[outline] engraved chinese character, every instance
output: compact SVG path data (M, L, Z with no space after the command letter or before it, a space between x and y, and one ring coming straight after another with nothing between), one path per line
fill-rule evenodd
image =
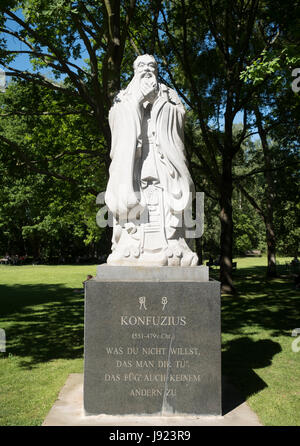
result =
M140 296L142 297L139 297L140 310L144 309L147 310L146 305L146 297L144 296Z
M162 301L161 301L163 306L162 310L164 311L165 307L166 306L168 302L167 297L162 297Z

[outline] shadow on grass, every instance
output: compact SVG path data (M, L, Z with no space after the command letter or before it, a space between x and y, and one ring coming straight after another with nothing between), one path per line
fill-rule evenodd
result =
M271 363L272 357L281 351L280 345L272 340L264 339L254 342L249 336L257 334L266 329L269 336L285 335L290 336L291 330L299 325L299 303L292 279L286 278L269 281L265 279L265 267L243 268L235 272L235 281L239 294L234 296L226 295L222 296L222 331L224 335L223 354L223 373L233 385L237 385L246 397L263 389L266 385L255 373L252 369L266 367ZM7 342L7 354L12 354L25 359L21 364L24 368L31 368L40 363L56 359L70 359L83 358L84 295L62 285L39 285L30 285L0 286L1 306L0 328L5 323ZM226 335L236 337L226 342Z
M287 276L283 276L270 280L266 279L265 275L266 267L244 268L234 273L234 280L237 290L237 295L222 295L222 332L234 334L243 333L245 328L250 329L251 334L259 333L261 329L270 331L271 336L291 335L292 330L296 327L300 316L300 311L299 290L295 290L293 277Z
M267 384L255 373L253 369L265 368L271 365L273 357L282 351L280 344L268 339L254 341L245 336L226 342L224 346L224 350L222 354L222 366L224 379L223 404L223 415L232 410L243 402L250 396L266 388ZM231 388L231 384L236 385L240 392L233 388Z
M223 295L221 299L222 303L222 326L223 342L222 363L223 373L228 381L240 390L242 395L234 397L226 394L226 385L224 397L225 406L223 410L228 411L235 407L248 397L264 389L267 385L253 370L270 366L275 355L281 352L281 345L272 337L281 336L290 336L293 329L299 325L300 310L299 299L299 291L295 290L293 277L283 274L275 279L267 280L266 275L266 267L262 266L239 269L234 274L234 281L237 291L237 295ZM260 340L255 341L250 337L260 335ZM228 334L231 339L227 341Z
M8 324L6 330L6 353L26 358L20 365L27 368L32 368L35 364L61 358L66 359L75 359L83 356L83 331L84 305L83 292L76 293L73 289L66 288L61 285L22 285L8 286L0 285L1 303L1 324Z

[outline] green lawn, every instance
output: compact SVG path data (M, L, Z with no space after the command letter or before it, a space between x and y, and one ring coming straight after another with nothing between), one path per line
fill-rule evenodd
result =
M5 329L7 338L7 352L0 354L0 425L40 425L53 404L69 373L83 372L83 294L80 290L87 274L95 274L96 266L4 266L0 267L0 328ZM291 259L279 259L281 277L271 281L265 281L265 258L237 259L238 268L234 275L238 296L222 295L222 311L223 373L245 396L250 406L257 414L264 425L300 425L300 353L293 352L291 346L293 339L290 334L294 328L300 328L299 307L299 291L295 290L293 279L286 270L284 263Z
M79 291L88 274L94 275L96 271L96 266L41 266L0 266L0 327L6 329L7 344L6 353L0 353L0 425L40 425L54 402L69 373L83 372L83 326L84 304L83 293Z

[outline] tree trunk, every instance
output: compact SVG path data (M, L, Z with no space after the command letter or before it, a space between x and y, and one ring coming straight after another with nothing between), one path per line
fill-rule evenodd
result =
M254 208L258 214L262 219L264 223L266 231L267 251L268 264L267 273L268 277L276 277L277 272L276 271L276 242L274 230L273 225L273 213L268 213L261 208L258 204L256 200L250 195L240 183L236 183L240 190Z
M104 91L104 95L107 111L112 104L113 98L120 89L120 69L123 56L124 46L123 42L121 40L121 23L120 19L121 9L120 0L105 0L106 8L106 14L105 18L106 22L106 29L107 49L104 62L102 68L102 80Z
M274 233L272 221L267 221L269 222L265 222L266 226L267 251L268 266L267 267L267 276L270 277L276 277L277 275L276 262L276 244L275 235Z
M276 262L276 242L273 221L273 207L275 194L274 193L274 183L271 168L271 155L269 145L267 138L267 134L263 126L262 116L258 106L255 109L256 121L263 150L263 154L265 170L264 172L265 182L266 183L265 192L266 209L264 219L266 230L267 252L268 263L267 266L267 277L277 277Z
M199 265L202 265L203 263L203 251L202 247L203 245L202 241L202 237L198 238L195 239L196 252L198 256L199 261Z
M222 291L232 293L235 291L232 278L232 257L233 235L232 205L232 158L224 156L220 195L220 209L221 207L220 216L221 228L220 251L221 256L220 261L220 278Z

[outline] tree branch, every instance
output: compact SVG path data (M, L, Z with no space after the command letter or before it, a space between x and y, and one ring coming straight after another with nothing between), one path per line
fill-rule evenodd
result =
M68 75L76 88L89 104L93 106L93 104L90 98L86 87L80 77L73 72L68 66L67 62L64 58L60 50L59 50L50 42L46 39L41 36L25 22L18 17L17 15L10 11L6 11L6 14L9 16L23 28L37 41L44 46L48 47L53 54L55 54L56 58L61 65L64 73L68 74Z
M6 113L2 113L1 112L0 117L19 116L56 116L77 115L85 115L85 114L89 115L93 115L92 113L85 111L78 111L74 110L72 111L53 112L43 111L45 112L40 112L30 111L26 112L14 111Z
M1 50L1 52L8 55L13 54L26 54L35 56L42 59L43 61L46 65L51 67L60 72L65 73L65 71L60 67L48 61L47 62L47 58L52 58L50 59L56 60L55 56L51 55L51 54L39 52L34 49L34 46L32 50L33 51L19 50ZM84 70L80 67L68 61L67 63L78 71L87 76L91 76L89 75L91 74Z
M300 165L300 161L296 161L294 162L289 162L291 163L285 162L275 167L269 168L258 168L254 169L247 173L242 175L237 175L233 176L234 181L238 181L257 174L262 173L268 172L281 170L288 167Z
M256 201L246 190L241 184L237 182L236 185L240 190L256 211L263 219L265 222L265 215L263 211Z
M9 76L18 77L25 80L38 83L43 86L46 87L50 88L56 91L60 91L70 95L78 97L78 93L65 87L53 82L52 83L50 79L47 79L43 76L37 73L31 73L27 71L22 71L2 63L2 65L5 69L10 70L5 72L6 76Z
M29 158L23 151L17 143L8 139L2 135L0 135L0 140L10 147L17 153L20 158L31 171L54 178L79 186L81 183L70 177L53 172L33 166L34 162L31 160ZM92 188L88 188L87 191L91 192L92 194L97 195L97 191Z

